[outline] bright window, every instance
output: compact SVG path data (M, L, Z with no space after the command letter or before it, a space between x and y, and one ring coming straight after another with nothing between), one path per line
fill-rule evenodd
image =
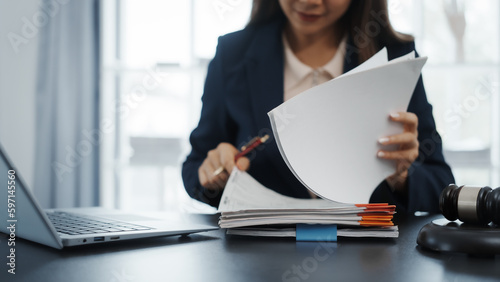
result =
M423 71L424 82L429 101L434 107L434 115L438 129L444 140L445 157L452 167L458 184L473 184L498 186L500 180L499 176L500 142L499 136L500 118L497 112L500 108L499 92L500 66L500 25L499 20L500 4L497 0L467 1L448 0L442 1L391 0L388 5L392 8L390 16L396 29L415 35L419 55L430 57Z
M218 36L244 28L250 13L250 1L208 1L204 0L180 1L146 0L142 1L126 0L105 0L103 6L103 63L103 115L116 120L114 134L108 134L102 150L103 166L103 194L104 205L118 207L123 209L158 210L188 210L205 211L212 210L192 199L185 192L181 178L181 164L190 149L188 139L190 133L199 120L204 80L209 60L214 56Z

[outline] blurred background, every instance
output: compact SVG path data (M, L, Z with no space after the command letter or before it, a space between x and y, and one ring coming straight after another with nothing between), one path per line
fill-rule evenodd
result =
M199 118L203 85L208 63L214 54L218 36L243 28L249 19L251 0L102 0L74 1L66 0L0 0L0 141L45 208L99 205L130 210L210 212L215 210L190 198L184 190L181 178L181 164L190 149L188 139ZM471 184L500 186L500 105L499 92L500 70L500 2L495 0L389 0L389 15L396 30L415 36L418 54L430 57L423 71L424 83L444 145L446 158L451 165L458 184Z

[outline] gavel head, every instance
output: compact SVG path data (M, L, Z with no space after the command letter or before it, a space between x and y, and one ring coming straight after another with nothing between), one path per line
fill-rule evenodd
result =
M466 185L458 186L454 184L451 184L442 191L439 202L440 209L445 218L451 221L458 219L465 223L476 224L488 224L492 222L500 226L500 188L493 189L489 187L467 186Z

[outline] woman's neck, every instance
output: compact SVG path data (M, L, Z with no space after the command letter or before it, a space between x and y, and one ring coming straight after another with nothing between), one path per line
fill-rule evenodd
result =
M336 36L337 33L331 29L326 30L312 34L303 34L295 31L288 23L285 28L285 35L290 47L297 58L305 64L313 68L321 67L328 63L335 55L341 40L340 36Z

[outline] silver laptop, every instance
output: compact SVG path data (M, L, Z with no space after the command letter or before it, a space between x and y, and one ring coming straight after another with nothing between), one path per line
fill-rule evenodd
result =
M8 157L0 143L0 218L3 223L0 231L9 235L32 241L59 249L64 247L152 237L176 235L184 235L192 233L219 229L218 227L208 226L191 223L187 220L178 218L162 219L136 214L129 214L121 211L98 208L82 208L42 210L23 180L20 174Z

